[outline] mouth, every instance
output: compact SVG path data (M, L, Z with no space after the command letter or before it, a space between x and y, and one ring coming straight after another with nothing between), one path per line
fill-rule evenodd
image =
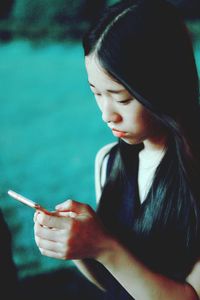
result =
M127 133L123 131L119 131L119 130L113 128L112 131L114 136L115 135L117 137L121 138L126 136L127 134Z

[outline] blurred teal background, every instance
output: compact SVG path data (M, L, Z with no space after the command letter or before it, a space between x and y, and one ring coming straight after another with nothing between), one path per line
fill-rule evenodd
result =
M68 198L76 199L81 202L86 202L95 207L94 175L94 161L97 150L106 143L115 139L101 120L101 116L88 86L82 49L79 43L61 45L55 44L40 48L33 48L28 42L16 41L0 47L1 108L0 113L0 153L1 205L13 232L15 260L19 267L21 276L38 273L63 266L63 261L42 257L39 253L33 239L33 210L14 200L6 195L7 190L11 189L26 196L52 210L56 204L61 202Z
M72 265L71 261L62 261L41 256L35 244L33 233L33 210L10 198L7 194L7 190L11 189L39 203L52 211L55 205L69 198L88 203L95 209L94 170L94 161L96 153L101 146L115 140L108 128L103 124L100 113L88 86L81 43L81 37L83 33L105 5L114 1L99 1L95 11L89 13L88 9L94 6L94 1L19 1L7 1L10 5L1 17L0 30L0 123L0 205L12 234L14 259L18 269L20 278L36 275L61 269ZM200 25L199 18L190 14L186 20L192 36L198 71L200 78ZM68 7L63 9L64 4L68 3Z

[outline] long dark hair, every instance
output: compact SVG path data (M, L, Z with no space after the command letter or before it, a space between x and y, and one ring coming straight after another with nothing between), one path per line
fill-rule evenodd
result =
M146 198L148 205L144 211L139 226L142 232L148 233L157 228L163 228L175 226L174 222L184 236L184 242L186 247L194 246L195 258L199 255L200 219L200 140L199 86L198 77L190 36L187 29L177 9L171 4L163 0L125 0L107 8L103 16L83 38L83 44L85 56L94 54L103 68L118 81L147 108L167 131L169 137L167 151L156 171L153 183ZM119 146L118 164L113 176L107 181L107 191L117 190L116 195L120 194L119 181L119 174L126 173L127 148L122 141ZM105 197L104 192L101 198ZM105 196L109 198L109 193Z

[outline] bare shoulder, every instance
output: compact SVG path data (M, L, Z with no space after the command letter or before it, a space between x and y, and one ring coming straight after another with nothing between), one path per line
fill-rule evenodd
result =
M191 272L187 278L186 279L187 282L193 287L197 294L200 299L200 257L199 259L195 264Z
M106 168L109 155L109 153L113 147L117 144L117 142L113 142L105 145L101 148L98 151L95 158L95 182L96 200L98 204L102 192L103 186L105 182L106 176Z

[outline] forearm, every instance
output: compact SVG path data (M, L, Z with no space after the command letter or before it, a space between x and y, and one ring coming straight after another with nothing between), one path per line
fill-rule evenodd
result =
M116 241L112 241L105 253L97 258L107 269L119 282L127 291L131 296L137 300L181 300L197 300L198 298L193 289L187 284L183 284L174 281L166 277L159 274L153 272L144 265L138 260L126 249L120 244Z
M74 263L83 275L91 282L101 290L104 292L106 291L106 280L102 274L102 273L97 264L99 263L92 260L86 259L82 260L84 259L80 260L73 260Z

